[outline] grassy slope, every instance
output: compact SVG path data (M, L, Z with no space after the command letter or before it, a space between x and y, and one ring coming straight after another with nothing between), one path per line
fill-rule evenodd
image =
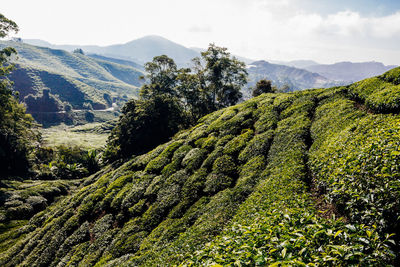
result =
M67 194L80 184L84 180L72 180L68 181L64 180L51 181L29 180L22 181L2 180L0 184L0 252L3 252L25 236L28 231L29 233L29 227L24 227L32 216L39 212L40 212L62 196Z
M49 212L36 215L29 224L29 233L1 256L0 265L101 265L117 266L124 264L156 266L182 263L186 265L221 264L282 264L305 265L393 264L391 232L399 233L400 122L398 94L400 79L400 67L379 77L366 80L348 87L303 91L290 94L277 94L263 95L238 105L207 115L192 129L180 133L169 142L144 155L134 158L120 167L99 175L79 191L53 206ZM316 199L332 200L335 205L317 206ZM343 219L327 216L335 208L344 215Z
M10 76L11 79L15 81L16 90L20 91L22 97L30 93L38 93L44 88L49 88L53 94L58 94L61 100L69 102L76 108L81 108L84 101L91 101L99 104L106 104L103 95L106 92L116 96L119 94L126 94L131 97L137 95L138 88L141 84L139 77L143 75L143 71L132 67L115 63L100 59L93 58L77 53L70 53L66 51L34 46L22 43L12 42L0 42L0 46L13 46L18 52L18 57L16 61L20 70Z
M83 125L75 126L60 125L48 128L45 128L41 130L44 142L46 146L57 146L59 145L76 146L76 145L86 149L101 149L106 143L106 141L112 129L116 124L116 120L111 120L105 122L99 123L101 122L88 123Z

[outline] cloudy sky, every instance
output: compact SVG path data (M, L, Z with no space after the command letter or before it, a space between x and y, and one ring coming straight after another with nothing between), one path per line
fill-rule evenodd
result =
M400 65L400 0L394 0L218 0L48 0L14 0L3 3L0 12L17 23L20 28L19 37L41 39L57 44L81 44L107 45L127 42L148 35L159 35L188 47L206 47L211 42L227 47L232 53L253 59L282 60L311 59L321 63L331 63L339 61L379 61L389 64Z

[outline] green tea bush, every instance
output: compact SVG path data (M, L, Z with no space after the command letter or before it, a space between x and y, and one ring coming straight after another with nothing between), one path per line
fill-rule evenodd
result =
M366 107L378 113L397 113L400 111L399 100L399 94L400 90L399 83L399 76L398 78L399 69L395 68L384 74L380 76L363 80L354 84L349 87L349 93L351 97L362 100L365 103Z
M207 154L207 150L204 149L194 148L193 149L189 151L183 159L182 162L182 166L186 169L190 171L193 171L199 168L203 162Z
M396 116L367 116L357 124L346 128L323 145L320 149L312 158L312 169L318 179L327 191L327 198L337 204L349 217L353 221L370 225L376 225L379 232L392 232L399 228L400 204L399 200L400 170L400 151L399 147L400 139L400 119Z
M246 146L240 153L238 157L238 159L242 162L246 162L252 158L258 156L266 156L268 151L269 151L270 144L271 144L274 132L271 130L264 133L256 135L249 141L251 142L246 142Z
M354 265L369 266L385 265L393 259L393 254L389 248L390 237L381 240L376 230L362 225L355 225L347 224L340 220L325 220L315 214L303 209L291 209L287 210L273 210L264 218L249 226L243 226L239 224L235 224L227 231L225 235L206 245L204 249L195 252L193 256L184 264L190 266L195 265L242 266L350 266Z
M213 164L212 171L215 173L219 173L228 175L232 176L236 174L237 170L237 168L233 158L227 155L223 155L215 160Z
M242 134L234 138L225 145L224 150L224 154L232 155L235 156L246 146L248 142L252 137L254 132L252 131L254 130L247 129L242 131Z
M365 107L362 98L352 95L352 87L340 87L332 89L312 90L287 94L262 95L242 104L207 115L196 127L179 133L170 141L141 156L135 156L120 166L112 165L85 180L81 189L36 216L20 236L0 257L0 266L26 265L154 266L175 265L201 265L342 266L377 266L394 265L394 257L398 256L394 233L398 234L399 186L399 115L373 114ZM8 206L18 206L26 203L16 196ZM365 99L376 91L365 91Z

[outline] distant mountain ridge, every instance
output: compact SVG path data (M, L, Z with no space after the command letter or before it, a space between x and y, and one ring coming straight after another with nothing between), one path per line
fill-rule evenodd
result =
M280 87L287 85L294 91L299 90L310 88L325 88L342 84L339 82L334 82L319 74L310 72L306 70L298 68L286 66L285 65L273 64L263 60L254 62L249 65L247 70L249 74L249 87L254 86L257 81L261 79L267 79L272 81L273 85Z
M154 35L150 35L122 44L118 44L107 46L85 45L55 45L43 40L35 39L29 39L23 40L25 43L57 49L72 51L77 48L83 49L86 54L96 54L97 58L102 57L106 60L121 64L125 64L129 62L133 62L141 65L152 60L154 56L165 54L174 59L179 67L190 67L191 59L200 55L200 52L206 49L195 47L188 48L163 37ZM307 88L307 84L313 87L320 87L321 83L323 87L328 87L335 84L332 80L341 85L350 83L381 74L397 66L387 66L378 62L365 62L359 63L345 62L341 62L333 64L321 64L313 60L303 60L281 61L268 60L268 62L277 65L283 65L309 71L318 74L331 81L321 81L325 79L319 78L319 82L307 82L294 78L290 78L288 82L293 82L294 88L301 89ZM235 56L240 60L250 65L254 60L236 55ZM279 78L269 78L276 82L288 79L279 74ZM118 59L128 61L124 63L115 61ZM276 76L274 70L269 76ZM300 72L293 72L296 76ZM130 66L138 68L135 64Z
M199 52L185 47L160 36L150 35L122 44L118 44L107 46L76 45L57 45L51 44L45 41L34 39L25 39L24 42L30 44L72 51L77 48L81 48L87 53L101 54L101 55L109 57L133 61L141 65L152 60L154 56L165 54L174 59L178 66L186 66L190 62L192 58L199 56Z
M375 62L354 63L348 62L341 62L333 64L320 64L316 61L310 60L274 61L256 61L235 55L240 60L248 64L249 78L249 82L243 91L245 100L251 97L251 89L259 79L267 79L272 81L275 86L281 87L285 85L289 86L292 91L310 88L325 88L333 86L344 85L366 78L382 74L396 66L386 66L381 63ZM190 67L192 58L199 56L206 49L194 47L188 48L160 36L150 35L122 44L118 44L106 46L57 45L53 45L48 42L36 39L24 40L24 42L30 43L42 46L68 50L71 51L78 48L82 48L88 56L97 60L103 60L143 70L143 64L150 61L156 56L164 54L174 59L179 67Z
M199 56L200 52L207 50L200 48L187 48L158 36L148 36L123 44L109 46L105 47L81 46L56 46L52 45L47 42L38 40L24 40L28 42L71 50L78 48L82 49L91 57L129 66L140 68L140 65L152 60L154 56L165 54L174 59L178 66L190 66L192 58ZM235 56L240 60L245 62L249 67L249 82L248 87L254 86L258 79L268 79L273 81L273 84L278 86L289 85L292 90L298 90L316 87L328 87L336 84L319 74L313 74L306 70L275 64L271 64L264 61L256 61L246 58ZM245 98L250 97L249 90L244 89ZM314 64L315 62L306 61L310 64ZM296 62L300 64L301 60Z
M60 75L70 80L74 80L75 84L82 83L85 88L91 90L108 92L118 94L128 94L133 95L137 94L138 88L142 83L139 78L143 74L142 70L129 66L116 63L106 60L107 58L102 59L88 56L78 53L72 53L62 50L48 48L35 46L23 43L13 42L9 41L5 42L1 41L0 47L11 46L15 48L18 53L18 57L14 60L18 65L20 69L33 70L37 70L41 72L46 72Z
M318 65L319 63L315 61L311 60L297 60L287 61L283 61L267 60L271 63L276 64L289 66L290 67L301 68L305 69L304 68L309 66Z
M309 70L307 71L315 72L332 80L339 80L349 82L355 82L367 78L374 76L380 75L396 67L395 65L386 66L382 63L372 61L374 62L362 62L358 63L348 62L340 62L333 64L321 64L309 66L305 66L304 69Z

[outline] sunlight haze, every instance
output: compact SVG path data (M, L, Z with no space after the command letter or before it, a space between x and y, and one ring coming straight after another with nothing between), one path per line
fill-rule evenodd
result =
M2 4L2 13L17 23L21 30L16 36L26 39L41 39L54 44L105 45L124 43L148 35L159 35L185 46L205 48L211 42L227 47L233 54L257 60L285 60L310 59L322 63L332 63L340 61L378 61L388 64L399 64L400 60L400 3L396 1L378 1L374 0L360 1L317 1L285 0L281 1L265 0L242 1L236 0L223 0L185 1L179 0L163 1L159 0L137 1L116 0L112 1L75 1L55 1L45 0L31 1L13 0Z

